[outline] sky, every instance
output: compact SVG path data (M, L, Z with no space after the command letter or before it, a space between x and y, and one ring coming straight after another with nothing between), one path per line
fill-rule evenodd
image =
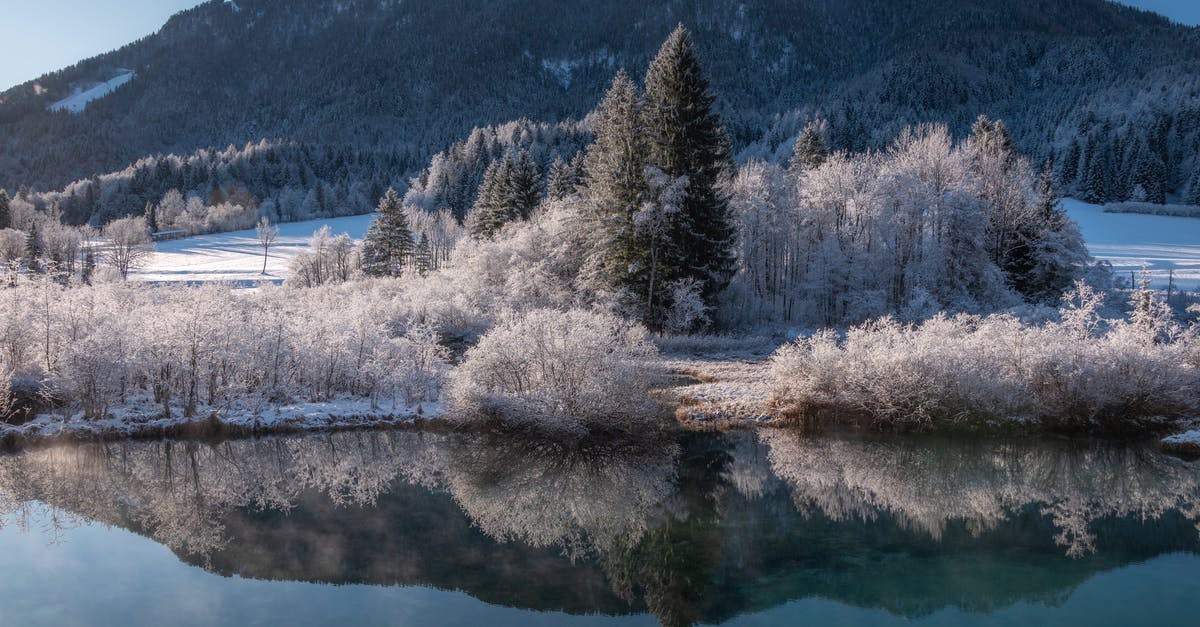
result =
M157 31L172 14L201 3L197 0L0 0L0 91L79 61L114 49ZM1156 11L1185 24L1200 25L1200 0L1124 0L1129 4Z

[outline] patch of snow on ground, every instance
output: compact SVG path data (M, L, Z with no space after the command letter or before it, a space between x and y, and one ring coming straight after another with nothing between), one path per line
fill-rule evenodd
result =
M281 283L286 277L288 262L298 253L306 249L311 235L323 226L328 225L333 235L345 233L356 239L362 239L374 218L374 214L279 224L279 237L269 251L266 275L262 274L263 254L255 229L191 237L157 243L155 253L149 264L130 275L132 280L160 283L179 282L194 283L216 281L251 283L261 281Z
M84 111L90 102L105 97L121 86L127 83L135 77L135 72L129 71L97 85L86 90L78 91L71 96L50 105L49 109L53 111L60 111L65 110L76 114Z
M1079 225L1089 252L1098 259L1110 262L1117 276L1128 278L1132 271L1135 275L1144 263L1148 266L1154 287L1167 287L1169 270L1174 270L1175 288L1192 290L1200 288L1200 219L1139 214L1106 213L1103 207L1065 198L1063 204L1068 213Z

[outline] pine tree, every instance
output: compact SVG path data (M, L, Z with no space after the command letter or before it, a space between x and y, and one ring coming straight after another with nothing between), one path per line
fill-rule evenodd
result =
M12 221L10 204L10 200L5 190L0 189L0 230L12 228Z
M1070 187L1077 181L1081 155L1081 150L1077 139L1072 139L1071 143L1063 158L1062 162L1061 179L1066 186Z
M512 216L524 220L528 220L540 202L541 196L542 182L538 168L527 150L522 149L511 166L509 189L511 190Z
M157 219L157 212L155 207L152 203L147 202L144 209L144 215L147 226L152 234L160 232Z
M1087 159L1086 170L1082 188L1083 201L1096 204L1105 203L1109 198L1109 193L1111 177L1111 167L1109 163L1109 155L1107 150L1101 146L1099 140L1093 136L1089 141L1087 147Z
M399 197L394 189L389 188L377 207L378 214L365 235L362 250L362 265L364 273L370 276L400 276L413 254L414 248L413 238Z
M1135 188L1141 188L1143 197L1136 200L1159 204L1165 204L1165 167L1157 154L1153 151L1143 147L1139 152L1134 179Z
M416 269L421 276L425 276L434 269L432 250L427 234L423 232L418 243L415 254L414 261Z
M703 287L701 294L711 307L732 276L736 261L733 249L736 233L732 215L721 185L732 170L730 142L713 107L716 97L709 92L690 33L680 24L663 45L647 72L644 115L648 141L648 164L656 167L669 179L687 178L687 187L663 262L664 278L669 282L695 278Z
M617 74L595 114L593 143L588 148L585 159L585 191L594 211L593 233L597 241L596 252L592 261L596 266L594 271L607 289L641 294L634 276L648 266L648 252L637 240L634 224L634 217L648 197L646 174L647 145L643 117L643 103L633 82L622 69Z
M467 220L472 234L476 237L490 238L500 231L504 225L518 218L517 195L514 185L514 171L516 167L516 160L509 151L501 159L493 160L486 170L476 201L472 207Z
M547 196L552 199L557 200L565 199L574 193L576 184L571 167L560 156L556 156L549 170L547 190Z
M1186 199L1187 204L1200 206L1200 159L1198 159L1196 164L1193 168L1193 173L1190 179Z
M27 234L25 245L25 253L27 268L30 272L39 273L42 271L40 263L43 255L43 250L36 222L30 224L30 229Z
M827 158L827 151L823 142L813 125L809 123L794 143L793 154L790 163L790 170L795 173L817 168L824 163Z

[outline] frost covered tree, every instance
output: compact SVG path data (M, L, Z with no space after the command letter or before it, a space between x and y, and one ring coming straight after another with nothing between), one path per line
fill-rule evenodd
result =
M671 237L672 245L665 256L666 278L672 281L691 278L703 284L702 293L707 303L714 304L718 295L727 285L735 268L734 248L736 233L723 185L732 171L729 140L713 107L715 96L709 91L691 34L680 24L663 45L646 73L644 125L647 133L647 163L656 167L670 178L687 177L688 185Z
M256 227L256 233L259 245L263 250L263 265L261 274L266 274L270 248L276 243L279 234L279 230L278 226L272 225L267 217L263 216L260 220Z
M579 183L574 171L570 164L564 161L561 156L557 156L549 168L547 193L548 199L561 200L574 194Z
M794 172L801 172L818 167L823 164L828 155L823 141L818 133L815 125L810 123L795 141L789 167Z
M586 195L591 205L593 226L592 232L596 242L595 250L590 254L591 271L606 289L616 292L626 289L631 282L631 275L644 265L635 230L634 217L648 197L649 191L645 173L647 152L646 137L642 114L642 102L636 86L623 70L618 72L594 115L594 143L586 150Z
M361 251L363 272L370 276L400 276L411 261L414 251L413 235L409 226L406 212L401 203L399 195L393 190L389 189L379 203L376 216L364 238Z
M0 230L12 228L13 225L10 204L10 200L6 191L0 188Z
M107 263L117 270L123 279L127 279L130 271L146 263L153 256L154 250L145 220L138 215L112 221L103 228L103 236L106 241L104 250Z

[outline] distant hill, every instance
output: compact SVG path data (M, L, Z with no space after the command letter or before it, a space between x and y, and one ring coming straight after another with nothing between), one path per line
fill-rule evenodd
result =
M324 180L334 195L360 184L345 210L359 209L382 186L399 185L433 154L478 126L524 117L551 122L584 117L619 66L640 74L671 28L681 21L694 31L740 158L784 158L796 133L814 117L827 121L827 139L837 148L860 149L884 146L905 124L944 120L960 133L981 113L1006 120L1024 151L1039 159L1053 155L1064 183L1094 200L1179 198L1190 193L1200 160L1200 30L1176 25L1159 16L1102 0L701 0L615 0L583 4L533 0L215 0L174 16L156 35L0 93L0 187L51 190L161 154L191 155L198 149L267 142L304 163L268 181L228 168L196 185L230 181L271 197L285 187L307 187ZM137 199L157 201L165 185L142 181L108 207L78 187L71 219L138 209Z

